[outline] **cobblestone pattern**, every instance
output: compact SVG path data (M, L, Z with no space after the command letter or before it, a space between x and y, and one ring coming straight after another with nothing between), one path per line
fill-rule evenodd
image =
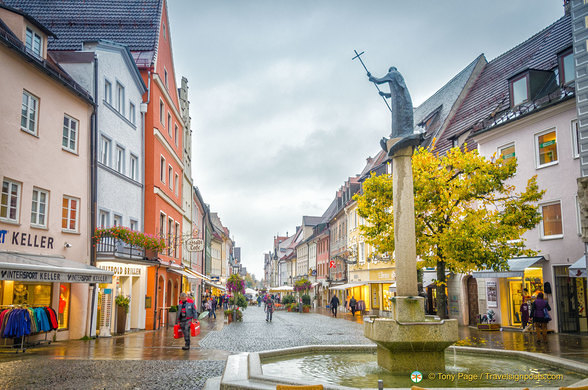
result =
M372 344L372 342L363 336L363 325L312 313L299 313L283 311L274 311L272 322L266 322L263 308L257 307L249 307L244 311L243 322L232 323L221 330L210 332L200 343L202 348L226 350L232 352L253 352L307 345L335 345Z
M110 360L47 360L42 363L36 360L17 360L0 363L0 389L7 389L180 389L202 389L208 378L222 375L226 361L170 361Z

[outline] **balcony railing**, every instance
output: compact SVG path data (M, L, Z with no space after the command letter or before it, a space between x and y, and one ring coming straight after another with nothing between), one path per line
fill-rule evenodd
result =
M96 246L98 255L102 257L107 256L111 256L120 258L139 259L146 259L146 251L143 247L139 247L128 244L117 238L111 237L102 237Z

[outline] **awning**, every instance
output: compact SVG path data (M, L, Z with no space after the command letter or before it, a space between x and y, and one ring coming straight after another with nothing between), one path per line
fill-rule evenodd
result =
M582 277L586 278L587 276L586 261L586 256L582 256L582 257L569 267L569 276L572 277Z
M535 265L541 261L544 260L544 256L538 256L536 257L527 257L515 258L507 260L509 266L509 270L505 271L476 271L472 273L473 277L478 279L491 278L524 277L524 270Z
M223 291L226 291L226 288L224 286L213 283L208 280L204 280L204 281L206 284Z
M196 278L195 276L183 270L176 269L172 268L169 268L168 271L181 275L189 279L191 279L195 280Z
M270 287L269 289L270 293L272 291L276 292L275 291L279 292L284 291L293 291L293 287L291 286L283 285L285 286L274 287Z
M63 258L59 256L52 256L34 255L11 252L0 252L0 280L10 280L44 282L79 283L112 283L113 272L108 271L92 266Z
M317 286L318 284L319 286L319 282L315 282L311 284L311 288L313 288Z
M362 286L367 284L367 282L356 282L352 283L349 283L336 286L330 288L330 290L344 290L350 288Z

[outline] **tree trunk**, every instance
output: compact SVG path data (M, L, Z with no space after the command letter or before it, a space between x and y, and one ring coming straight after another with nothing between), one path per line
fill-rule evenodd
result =
M437 281L436 288L437 298L436 296L437 304L437 315L442 319L448 319L447 310L446 280L445 269L445 261L437 261Z

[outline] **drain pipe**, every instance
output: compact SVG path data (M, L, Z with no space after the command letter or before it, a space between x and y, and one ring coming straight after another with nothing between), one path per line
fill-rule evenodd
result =
M142 122L141 147L143 167L141 177L142 182L141 207L141 214L142 218L140 227L142 232L144 232L145 208L145 165L145 135L146 127L145 123L146 119L146 114L150 100L151 71L149 69L148 74L147 97L147 101L142 103L140 107Z
M91 124L90 149L91 171L91 215L90 219L91 229L91 242L92 244L90 256L90 263L92 266L96 266L96 248L93 239L96 226L97 192L97 166L96 157L98 122L98 58L95 52L94 55L94 107ZM95 335L94 317L96 301L96 283L90 284L91 292L91 298L89 331L87 332L91 337Z
M158 277L159 269L161 265L159 264L158 264L156 272L155 288L154 295L154 313L153 326L153 330L156 330L157 316L157 312L158 284Z

